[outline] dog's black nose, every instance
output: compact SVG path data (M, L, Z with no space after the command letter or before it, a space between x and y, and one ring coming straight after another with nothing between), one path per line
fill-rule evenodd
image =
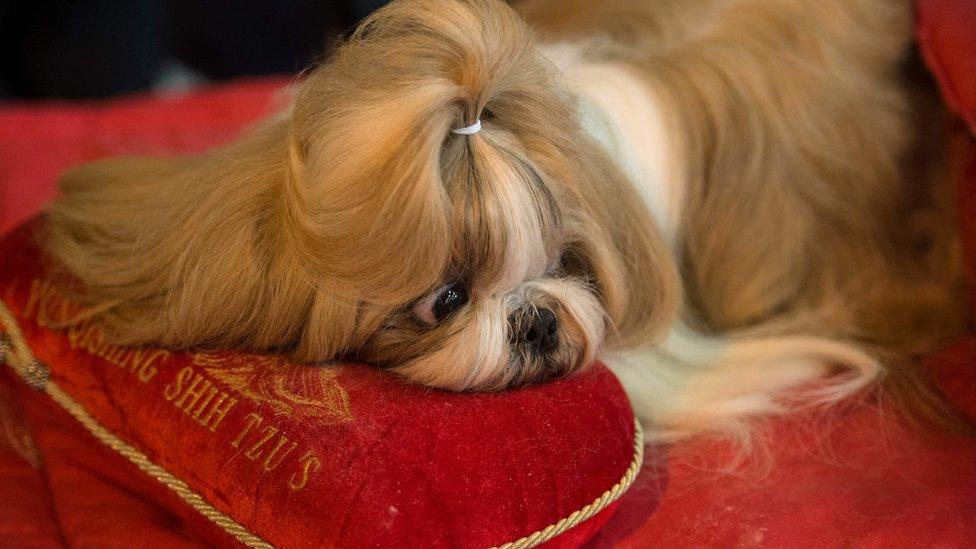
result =
M555 314L549 309L537 309L531 317L523 335L523 340L534 348L537 352L545 354L552 352L558 347L558 322Z

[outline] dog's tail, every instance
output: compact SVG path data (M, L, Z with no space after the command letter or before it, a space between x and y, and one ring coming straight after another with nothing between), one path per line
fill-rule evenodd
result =
M730 436L741 441L748 441L753 420L760 417L831 405L865 392L879 382L885 371L880 359L864 346L844 340L818 336L745 333L716 336L700 334L681 324L674 329L664 343L654 348L609 358L607 362L621 380L651 440L669 441L709 432Z

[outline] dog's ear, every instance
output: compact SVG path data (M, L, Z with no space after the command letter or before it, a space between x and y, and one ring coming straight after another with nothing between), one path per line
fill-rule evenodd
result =
M607 333L607 345L612 349L646 344L663 334L676 318L681 296L681 285L676 262L640 195L601 150L592 146L581 166L584 208L563 259L563 268L571 274L577 274L595 283L607 312L610 328Z
M368 80L342 73L351 69L341 57L309 78L296 102L289 146L289 176L286 181L283 209L293 246L309 275L318 286L381 304L399 305L429 289L445 272L450 256L449 202L441 178L441 149L452 124L458 116L457 86L447 81L432 81L379 92L369 86Z
M127 157L101 161L72 170L61 181L62 196L48 208L46 248L59 265L82 283L81 301L96 310L113 340L124 343L154 342L176 346L203 344L235 344L256 348L285 346L299 338L313 297L295 255L289 252L279 211L287 168L288 122L278 118L231 144L200 156L163 159Z
M60 181L62 196L49 207L44 245L57 264L80 283L81 291L74 297L94 311L113 342L139 344L153 342L171 346L218 345L291 351L308 360L331 358L355 346L362 322L376 323L375 315L362 320L358 295L334 278L321 280L307 262L319 252L337 264L350 259L336 253L337 240L325 240L319 249L308 249L307 227L296 227L292 217L294 186L309 184L296 175L293 154L293 123L289 117L277 117L231 144L199 156L163 158L121 157L87 164L69 171ZM354 228L383 230L383 222L340 227L326 237L357 239ZM346 196L348 211L339 210L338 216L353 214L355 197ZM333 180L326 177L322 186L327 189ZM333 265L335 272L343 272L341 265Z

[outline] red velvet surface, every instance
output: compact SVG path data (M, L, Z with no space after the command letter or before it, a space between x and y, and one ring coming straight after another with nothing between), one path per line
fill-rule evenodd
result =
M15 314L36 357L51 368L51 378L103 426L181 480L212 505L274 545L286 547L486 547L512 541L545 528L590 503L622 479L633 458L633 416L617 380L601 365L577 377L543 386L497 394L460 395L414 386L371 367L351 364L309 367L274 357L203 351L181 353L154 349L123 349L106 345L96 327L83 325L64 330L51 329L75 310L47 280L44 261L31 243L37 222L10 233L0 244L0 297ZM18 409L11 422L29 431L48 498L31 498L30 506L53 508L55 523L68 545L94 545L126 539L129 531L144 545L168 547L207 541L224 545L231 540L178 500L163 486L97 442L44 395L14 383ZM578 547L610 517L611 509L552 543L559 547ZM23 467L18 490L39 479Z
M59 531L44 478L40 471L40 455L33 438L31 430L27 427L25 414L17 399L19 381L11 379L6 368L0 368L0 431L4 436L0 441L0 539L3 545L14 547L49 547L61 545L63 541Z

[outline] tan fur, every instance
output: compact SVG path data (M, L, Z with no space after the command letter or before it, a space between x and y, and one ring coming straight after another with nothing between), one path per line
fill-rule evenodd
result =
M604 348L627 349L651 342L674 321L683 292L687 322L705 331L825 336L899 354L923 352L958 331L963 322L949 225L918 173L904 169L919 150L911 97L897 70L911 37L907 0L529 0L519 8L544 41L585 42L587 59L624 64L640 72L663 105L687 187L677 239L677 265L636 191L608 153L581 129L574 99L518 14L496 0L399 0L371 16L329 61L308 73L291 110L236 142L197 157L166 159L124 158L87 165L65 175L62 198L50 208L47 248L84 289L79 295L119 343L231 347L287 352L307 362L352 356L394 368L415 381L452 389L495 389L579 370ZM538 307L550 308L559 318L560 347L548 358L534 356L510 336L522 313ZM427 327L409 312L413 303L451 280L466 280L471 301L447 322ZM485 129L470 138L449 133L481 117ZM932 242L924 251L916 246L921 234Z
M396 368L414 380L450 389L499 388L577 369L594 358L608 331L611 342L644 341L663 330L675 313L678 295L676 271L636 194L605 153L578 129L569 97L555 86L553 69L538 56L530 33L512 10L492 0L399 1L369 18L331 60L307 75L289 116L274 120L239 141L194 158L109 160L76 169L62 180L63 198L50 207L48 250L86 289L79 297L100 312L99 319L117 342L174 346L216 345L288 352L307 362L355 356ZM509 344L510 315L547 302L560 318L560 350L545 360L533 360ZM468 279L472 301L450 322L432 329L408 315L409 305L450 279ZM449 129L480 117L489 108L482 133L470 137L449 135ZM561 256L573 257L572 268L560 267Z
M944 138L932 90L923 90L901 70L910 53L910 3L892 0L845 0L813 2L805 0L647 1L564 1L530 0L522 4L523 13L551 40L588 43L587 61L625 63L643 72L649 88L663 101L675 148L683 157L685 199L678 240L688 307L686 321L700 330L744 339L767 338L766 357L729 363L739 374L717 378L759 398L776 378L749 374L752 363L765 364L769 356L782 356L781 341L794 341L798 358L807 351L794 340L776 337L814 335L862 346L895 372L886 376L897 400L931 410L932 397L919 389L918 370L909 357L930 351L961 332L966 323L949 179L944 170ZM705 420L728 426L727 417L713 399L686 397L686 402L657 414L671 429L684 433L702 429ZM876 376L862 356L848 365L864 376ZM834 361L856 356L852 350L836 349ZM822 341L809 348L814 356L831 346ZM692 383L687 391L709 391Z
M599 38L589 51L591 59L624 61L641 68L651 86L666 101L674 136L679 137L689 186L681 242L686 287L696 310L714 330L728 330L769 322L770 318L815 309L836 320L845 333L856 323L918 323L917 313L936 338L958 329L960 306L950 286L955 269L924 269L913 246L912 219L938 214L946 225L945 212L929 207L920 173L904 171L906 161L925 140L942 140L937 134L921 131L913 116L908 89L898 70L909 52L911 17L909 3L895 0L736 0L697 2L588 1L524 2L525 15L554 29L547 38ZM577 4L585 7L586 17L552 18ZM893 301L901 314L875 318L884 303ZM953 253L940 249L938 262ZM897 327L878 327L878 336ZM936 241L945 246L945 234ZM839 304L828 311L827 302Z

